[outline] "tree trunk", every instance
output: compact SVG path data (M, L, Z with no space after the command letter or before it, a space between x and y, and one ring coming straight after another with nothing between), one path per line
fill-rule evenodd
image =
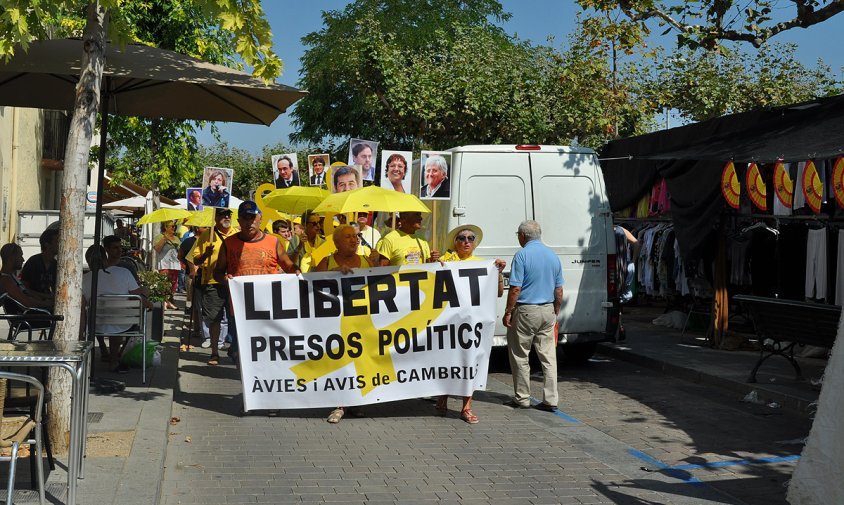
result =
M89 167L89 153L99 107L101 82L103 73L105 44L105 10L95 1L89 7L84 36L84 49L80 79L77 85L75 102L65 156L65 166L60 207L61 224L55 313L64 315L64 322L59 324L55 339L66 341L78 340L80 335L81 313L81 296L84 220L87 172ZM52 395L48 428L55 453L66 452L70 420L71 382L67 372L61 369L52 368L50 380Z

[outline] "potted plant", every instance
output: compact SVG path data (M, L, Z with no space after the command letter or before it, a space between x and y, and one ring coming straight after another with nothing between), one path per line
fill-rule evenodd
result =
M154 340L161 340L163 336L164 322L164 315L163 302L169 298L171 294L171 282L166 274L156 271L142 271L138 273L140 280L140 285L148 289L148 299L153 305L151 329L150 338Z

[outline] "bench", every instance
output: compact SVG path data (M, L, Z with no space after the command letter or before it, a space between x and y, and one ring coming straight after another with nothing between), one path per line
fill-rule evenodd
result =
M802 378L800 367L794 358L794 345L808 345L826 348L832 348L837 334L842 308L839 306L745 295L736 295L733 300L740 302L747 312L754 326L756 334L760 340L760 356L751 372L748 382L756 382L756 375L763 362L771 356L780 355L787 359L795 369L797 380ZM773 341L769 346L764 343L766 339Z
M142 359L142 383L146 384L146 348L147 336L146 311L143 298L139 295L98 295L97 300L97 306L95 332L95 337L115 337L126 338L141 337L143 346ZM129 326L129 330L122 332L106 332L101 329L102 325L119 326Z

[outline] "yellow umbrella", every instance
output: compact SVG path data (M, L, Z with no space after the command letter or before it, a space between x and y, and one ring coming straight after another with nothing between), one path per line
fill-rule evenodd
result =
M431 211L420 199L413 195L394 191L375 186L366 187L346 192L332 194L313 210L317 213L335 213L339 214L380 211L387 212L413 212L430 213Z
M325 188L294 186L289 188L277 189L264 196L263 200L266 205L273 209L290 214L300 214L317 206L331 194Z
M138 222L139 225L182 219L191 215L191 212L185 209L175 208L161 208L143 216Z
M201 211L190 212L190 216L184 222L185 225L201 227L211 227L215 225L214 215L215 211L215 207L206 207ZM232 218L233 224L237 219L237 209L228 209L232 211Z

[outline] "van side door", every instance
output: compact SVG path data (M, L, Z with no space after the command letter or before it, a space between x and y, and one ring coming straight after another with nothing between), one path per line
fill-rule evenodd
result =
M542 241L558 255L562 263L564 280L564 297L561 310L560 333L578 333L605 332L607 312L603 305L607 298L607 243L608 209L594 154L561 152L535 152L530 154L535 219L542 226Z

